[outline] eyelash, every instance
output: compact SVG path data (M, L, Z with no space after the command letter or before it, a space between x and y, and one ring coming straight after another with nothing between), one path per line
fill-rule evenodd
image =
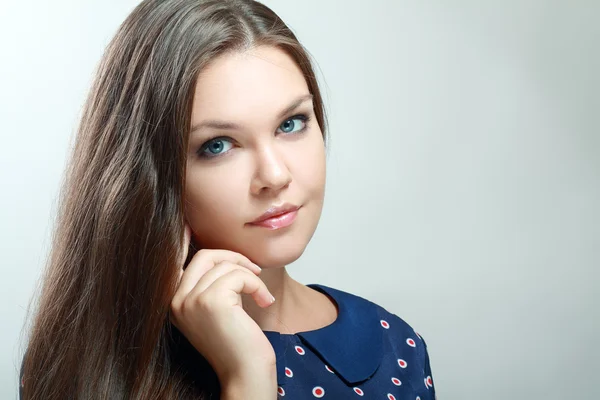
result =
M229 150L223 153L216 155L209 156L205 151L212 142L222 140L231 141L232 139L226 136L219 136L210 139L204 142L200 147L197 152L198 157L204 159L212 159L220 157L226 154ZM305 114L298 114L291 117L285 119L282 123L293 120L300 120L305 123L303 128L294 132L282 133L289 135L297 135L305 132L309 127L309 122L312 118Z

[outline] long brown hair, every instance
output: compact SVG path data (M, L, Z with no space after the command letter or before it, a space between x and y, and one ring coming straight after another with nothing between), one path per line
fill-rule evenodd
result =
M216 375L204 359L169 321L170 303L176 289L183 240L185 171L193 94L198 74L214 58L227 52L243 51L258 45L277 46L293 58L304 74L310 93L314 95L315 114L324 136L326 131L325 109L309 55L292 32L272 10L258 2L246 0L145 0L127 17L108 46L99 65L88 97L83 108L74 146L62 184L50 251L22 365L22 399L189 399L218 398L220 388Z

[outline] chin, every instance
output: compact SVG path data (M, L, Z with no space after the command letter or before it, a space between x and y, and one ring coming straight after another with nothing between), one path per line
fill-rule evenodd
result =
M267 268L275 268L284 267L294 262L300 258L306 247L306 245L302 246L297 246L297 248L287 248L283 247L275 248L253 248L252 250L245 254L250 260L264 269Z

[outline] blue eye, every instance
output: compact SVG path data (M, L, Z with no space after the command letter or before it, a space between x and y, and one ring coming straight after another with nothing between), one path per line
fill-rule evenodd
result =
M232 146L231 142L227 138L223 137L218 137L220 138L215 138L208 141L199 149L198 153L201 157L205 157L209 158L218 156L222 154L228 150L228 145L230 149Z
M288 133L301 132L305 130L309 118L305 115L301 114L292 117L284 121L280 126L282 129L284 133ZM294 123L291 121L298 121L298 120L303 122L304 123L304 127L302 127L302 124ZM298 126L300 126L300 129L294 131L294 128Z
M221 156L229 151L233 146L231 137L216 137L205 142L199 149L197 153L200 158L213 158ZM307 130L310 117L304 114L299 114L285 120L279 127L282 133L289 134L298 134ZM301 123L295 122L296 121L301 121Z

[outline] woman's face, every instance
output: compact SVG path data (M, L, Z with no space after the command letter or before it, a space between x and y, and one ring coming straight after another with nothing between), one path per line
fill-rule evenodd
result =
M314 115L312 101L307 85L300 69L286 53L274 47L261 46L249 51L226 54L216 59L200 73L195 90L191 122L190 146L188 150L186 194L186 218L193 231L193 239L199 248L226 249L241 253L263 268L284 266L296 260L301 255L315 231L322 210L325 184L325 151L322 133ZM273 206L279 206L288 203L300 207L293 222L289 225L277 229L249 224Z

